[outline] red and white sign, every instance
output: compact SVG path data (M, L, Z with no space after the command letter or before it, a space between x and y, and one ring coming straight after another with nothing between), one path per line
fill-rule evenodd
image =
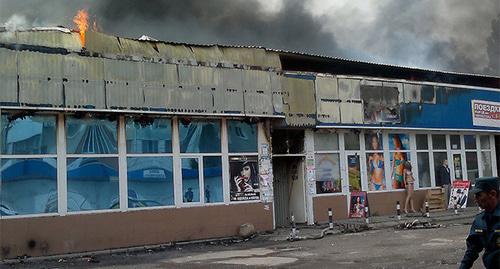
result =
M472 107L473 125L477 126L481 126L496 127L500 126L500 103L496 102L487 101L479 100L472 100Z
M452 184L452 188L450 196L448 208L450 209L457 208L466 208L470 183L469 181L463 180L455 180Z

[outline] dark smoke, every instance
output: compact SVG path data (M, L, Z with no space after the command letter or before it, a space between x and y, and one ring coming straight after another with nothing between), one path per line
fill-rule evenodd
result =
M66 1L58 0L24 0L20 1L0 0L0 24L7 22L14 14L18 15L15 21L19 21L19 15L25 18L28 26L49 26L60 25L72 27L71 19L78 9L85 8L97 22L101 31L113 35L136 38L145 35L162 40L188 43L211 44L252 45L368 61L458 72L489 74L500 76L499 43L500 2L496 0L418 0L400 0L396 1L378 0L364 0L361 5L355 1L335 0L344 6L321 10L313 14L310 9L313 1L328 4L330 0L282 0L281 9L272 12L266 11L259 0L97 0ZM361 12L362 8L369 10L369 14Z

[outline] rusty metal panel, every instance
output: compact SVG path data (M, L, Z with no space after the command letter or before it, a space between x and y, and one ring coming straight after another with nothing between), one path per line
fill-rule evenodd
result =
M271 88L272 92L273 114L276 115L284 115L283 108L283 97L282 84L281 82L282 76L276 73L271 73Z
M238 69L222 69L222 75L223 79L222 88L222 94L224 106L223 113L236 114L244 114L244 104L243 75L243 71Z
M339 98L343 101L352 100L360 100L360 80L354 79L347 79L339 78L338 81Z
M155 59L159 58L160 56L159 52L155 50L151 42L140 41L124 38L119 38L119 42L121 50L121 55L133 56L140 59L144 58L148 58Z
M127 61L123 61L104 59L104 74L106 93L106 107L111 109L120 108L144 108L144 96L143 92L144 82L144 74L143 63Z
M271 73L266 71L244 70L243 73L243 83L244 95L245 113L249 115L273 115L272 95L271 90Z
M215 66L219 63L223 62L224 57L223 56L222 52L220 50L217 46L205 47L200 47L192 46L190 47L194 54L197 62L202 62L207 63L211 66Z
M67 33L60 31L55 30L51 31L43 31L21 31L17 32L17 43L22 44L38 46L42 46L54 48L63 48L72 51L80 51L82 47L81 41L78 33Z
M23 104L46 106L64 106L63 93L63 84L62 67L63 55L45 54L30 52L23 52L18 52L19 95L19 102Z
M83 57L72 55L66 55L63 60L64 89L65 103L66 107L81 107L102 109L106 107L105 100L104 71L104 66L103 59L99 58Z
M270 69L281 70L281 63L279 57L277 53L268 52L264 49L258 48L249 48L229 47L221 48L224 58L224 62L237 65L255 66L259 66L265 69Z
M97 53L104 55L117 55L121 54L121 49L119 41L117 37L112 36L97 32L90 31L86 33L86 39L85 48L89 51Z
M320 76L316 78L315 82L316 90L317 114L317 118L319 122L326 123L336 123L340 122L340 102L337 84L337 79L333 77Z
M177 92L179 92L179 85L177 69L177 65L165 64L144 63L144 71L145 77L144 90L145 106L149 108L158 109L164 109L168 111L176 112L179 107L179 103L176 97Z
M316 122L316 109L315 96L314 79L306 79L294 77L283 77L284 107L286 123L291 126L299 126L304 127L311 126L315 126Z
M363 123L363 104L360 102L341 102L340 105L341 119L341 123L346 124L359 124Z
M196 58L194 54L189 47L182 45L175 45L163 43L157 43L157 48L161 57L165 59L170 63L189 63L196 64Z
M17 53L11 50L0 48L0 103L7 104L16 103L18 102L17 97L17 76L18 72L17 67Z

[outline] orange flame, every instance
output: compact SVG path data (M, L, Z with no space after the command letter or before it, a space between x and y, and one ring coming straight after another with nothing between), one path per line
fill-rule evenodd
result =
M78 12L73 19L74 24L75 23L78 28L82 45L82 47L85 47L85 32L87 31L88 27L88 12L85 10L79 10Z

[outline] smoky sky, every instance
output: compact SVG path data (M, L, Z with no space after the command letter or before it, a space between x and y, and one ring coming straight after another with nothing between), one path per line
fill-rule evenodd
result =
M122 0L86 0L82 1L68 0L28 0L18 1L0 0L0 24L21 25L25 27L59 25L73 28L71 20L78 9L88 9L91 20L96 20L99 30L112 35L135 38L146 35L159 40L201 44L252 45L366 61L459 72L500 75L500 46L499 41L500 5L498 0L444 0L440 1L428 0L413 1L407 0L360 1L370 16L360 13L352 1L340 0L346 5L326 8L320 12L311 10L311 3L323 0L283 0L279 9L270 11L257 0L150 0L144 1Z

